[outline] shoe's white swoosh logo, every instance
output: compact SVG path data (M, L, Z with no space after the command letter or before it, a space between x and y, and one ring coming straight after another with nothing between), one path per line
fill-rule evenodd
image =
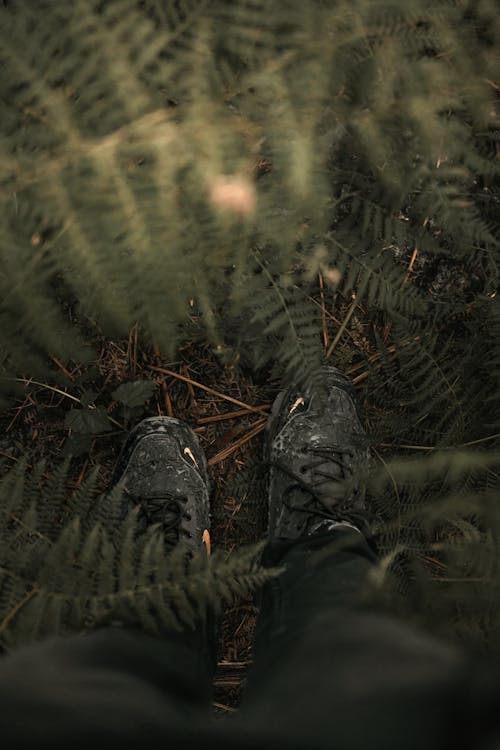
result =
M197 468L199 468L198 464L192 452L189 447L185 447L183 453L184 451L184 454L189 456L194 463Z
M202 536L202 542L205 546L207 556L210 556L211 552L211 543L210 532L206 529L205 529Z
M290 415L301 405L305 405L305 402L303 398L302 397L298 397L289 412L289 416Z

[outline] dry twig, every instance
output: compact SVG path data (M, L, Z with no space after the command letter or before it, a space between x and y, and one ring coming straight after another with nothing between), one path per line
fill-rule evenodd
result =
M211 388L188 377L175 372L166 368L150 365L149 369L162 373L181 380L220 398L231 402L245 409L245 410L261 414L267 417L267 412L265 412L260 408L252 406L221 392Z

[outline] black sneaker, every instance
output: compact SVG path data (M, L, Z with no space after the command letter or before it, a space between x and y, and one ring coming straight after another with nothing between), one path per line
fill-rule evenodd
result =
M208 554L210 550L209 523L209 483L206 458L196 435L189 426L177 419L169 417L151 417L143 420L132 430L122 450L113 474L112 484L122 482L131 507L139 506L138 524L140 532L152 524L161 523L166 545L173 547L182 542L189 549L193 551L205 545Z
M368 468L369 454L366 438L354 400L354 390L349 380L335 368L327 367L325 373L325 388L314 394L291 387L281 392L275 400L266 429L265 452L269 467L269 518L268 533L269 539L292 539L324 532L341 526L350 526L365 533L369 523L369 515L365 506L365 491L363 476Z

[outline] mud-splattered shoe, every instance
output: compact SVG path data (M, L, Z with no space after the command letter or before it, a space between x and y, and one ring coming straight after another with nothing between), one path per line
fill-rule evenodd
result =
M335 368L327 367L325 374L326 387L318 392L302 391L293 387L281 392L275 400L266 430L265 456L269 466L269 518L268 533L269 539L293 539L326 531L339 526L350 526L365 533L370 518L365 506L365 492L363 477L368 467L369 455L365 433L359 418L350 381Z
M187 424L170 417L151 417L143 420L132 430L122 450L113 474L112 484L123 483L125 495L130 499L130 507L139 506L138 522L140 531L150 525L159 523L162 528L166 544L173 547L182 542L192 551L204 546L210 553L209 519L209 483L206 458L196 435Z

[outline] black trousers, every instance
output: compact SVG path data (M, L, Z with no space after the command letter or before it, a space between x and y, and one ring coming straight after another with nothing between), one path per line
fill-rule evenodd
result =
M363 750L373 748L405 750L416 748L500 747L500 677L492 667L362 605L359 592L375 559L370 547L359 533L342 530L293 543L277 542L267 550L268 561L285 563L287 572L264 588L256 636L254 660L242 706L234 718L213 717L210 707L213 655L196 632L161 640L118 628L103 629L84 636L58 638L20 650L0 660L0 736L3 746L81 746L108 740L121 747L161 742L163 747L188 748L282 748Z

